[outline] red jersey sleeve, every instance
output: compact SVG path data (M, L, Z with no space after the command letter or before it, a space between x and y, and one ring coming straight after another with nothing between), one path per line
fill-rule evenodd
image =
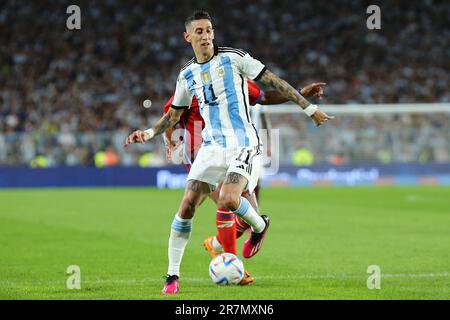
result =
M163 110L164 114L168 112L171 105L174 99L174 95L172 95L172 96L167 102L165 105Z
M254 105L260 102L262 98L264 93L253 81L249 80L248 81L248 87L249 99L250 105Z

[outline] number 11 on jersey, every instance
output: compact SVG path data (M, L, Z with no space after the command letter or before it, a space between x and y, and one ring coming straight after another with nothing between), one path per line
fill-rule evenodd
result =
M204 99L205 103L209 105L217 100L217 98L215 95L212 84L208 84L210 85L204 85L203 88Z

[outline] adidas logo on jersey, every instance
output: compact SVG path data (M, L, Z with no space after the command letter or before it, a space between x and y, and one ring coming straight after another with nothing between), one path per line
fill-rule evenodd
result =
M219 77L223 77L225 73L225 68L222 66L221 66L217 68L217 73Z

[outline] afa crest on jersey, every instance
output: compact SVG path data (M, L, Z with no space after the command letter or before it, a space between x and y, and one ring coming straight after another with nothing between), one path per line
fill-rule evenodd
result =
M211 82L211 76L209 72L207 70L206 72L202 72L201 75L202 80L204 84L206 84L210 82Z

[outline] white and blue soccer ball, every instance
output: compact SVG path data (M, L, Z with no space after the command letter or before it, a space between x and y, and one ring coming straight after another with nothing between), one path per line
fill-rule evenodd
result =
M229 253L222 253L214 258L210 263L209 268L209 274L211 278L215 284L220 285L239 284L242 279L244 275L244 267L243 263L236 255Z

